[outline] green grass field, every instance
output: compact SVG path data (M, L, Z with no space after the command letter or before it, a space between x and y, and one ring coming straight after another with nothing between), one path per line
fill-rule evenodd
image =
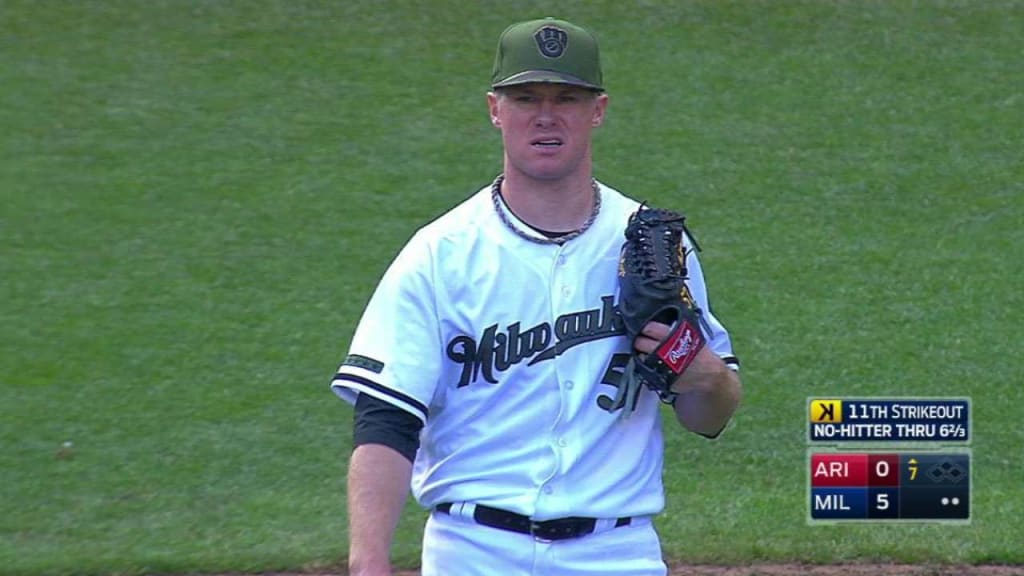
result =
M514 20L554 14L594 27L602 43L611 108L595 144L597 178L643 200L685 211L698 238L716 311L730 329L744 366L745 401L730 430L716 443L671 429L667 449L668 510L657 521L668 557L693 562L834 561L1024 564L1022 383L1024 151L1024 3L1004 1L565 2L479 2L145 1L1 0L0 13L0 575L44 575L267 571L343 564L347 543L344 490L352 411L326 388L380 272L415 229L488 182L500 170L500 140L487 121L484 99L497 35ZM805 400L812 396L972 396L974 418L974 517L970 526L807 526ZM410 503L394 550L397 565L416 566L423 513Z

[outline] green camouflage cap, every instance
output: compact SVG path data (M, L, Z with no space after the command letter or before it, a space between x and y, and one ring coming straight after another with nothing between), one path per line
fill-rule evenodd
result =
M517 23L508 28L500 35L492 78L492 88L539 82L576 85L595 90L603 90L599 53L596 39L588 30L563 20L546 18Z

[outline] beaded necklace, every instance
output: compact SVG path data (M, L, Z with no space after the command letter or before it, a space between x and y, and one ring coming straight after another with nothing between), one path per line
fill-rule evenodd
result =
M580 236L591 227L599 214L601 207L601 196L599 186L596 181L592 179L592 186L594 193L594 207L587 220L577 229L555 238L540 237L528 234L519 228L515 224L507 214L502 200L500 188L504 178L504 174L498 174L492 185L491 194L494 207L499 217L506 227L522 238L534 243L548 245L561 245Z

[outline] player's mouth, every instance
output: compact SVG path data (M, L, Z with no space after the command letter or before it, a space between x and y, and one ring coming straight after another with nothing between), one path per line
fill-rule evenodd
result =
M563 143L561 139L557 138L542 138L531 141L531 146L541 149L551 150L559 148Z

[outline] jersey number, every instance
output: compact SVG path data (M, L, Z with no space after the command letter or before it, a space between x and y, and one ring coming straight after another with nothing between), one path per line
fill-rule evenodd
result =
M616 393L618 389L622 384L622 377L624 370L630 359L631 355L627 353L617 353L612 356L600 383L616 387ZM624 406L626 398L624 397L617 402L614 401L618 393L610 395L600 394L597 400L598 406L609 412L613 412L620 409Z

